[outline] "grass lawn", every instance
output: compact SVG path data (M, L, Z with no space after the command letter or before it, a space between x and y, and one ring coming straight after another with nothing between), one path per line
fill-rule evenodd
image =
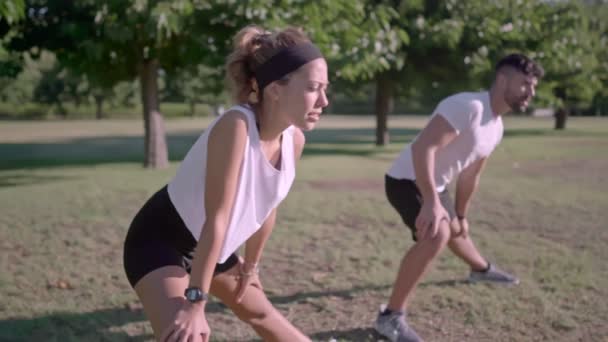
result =
M157 172L142 169L143 123L129 120L87 121L0 121L0 341L152 341L151 330L122 271L122 242L130 220L149 195L169 181L178 164L210 118L168 120L171 168ZM566 132L552 131L552 119L510 117L506 121L505 138L491 158L473 202L470 218L472 237L487 258L519 276L522 283L516 287L464 284L468 268L448 252L443 253L417 290L410 305L409 321L429 341L608 341L608 152L608 118L570 118ZM387 300L401 257L411 245L410 234L384 197L383 175L404 144L412 139L426 119L421 117L390 117L392 144L384 149L373 146L374 118L326 116L317 130L307 133L307 144L291 193L279 209L278 222L262 260L262 280L269 297L284 314L315 341L377 341L370 327L379 306ZM208 309L213 341L257 341L253 332L220 303L210 303Z

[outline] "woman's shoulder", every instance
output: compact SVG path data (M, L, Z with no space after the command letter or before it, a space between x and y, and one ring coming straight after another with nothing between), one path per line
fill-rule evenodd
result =
M218 118L218 122L223 121L231 122L232 124L236 124L236 122L241 121L248 125L252 119L255 120L253 117L254 115L252 109L246 104L238 104L229 108Z
M234 119L234 117L241 117L247 120L251 118L254 115L252 110L248 105L238 104L240 105L235 105L229 108L222 114L221 114L220 118L227 116L231 118L232 119Z
M222 136L228 138L233 134L239 134L248 135L249 120L246 113L234 107L229 109L225 112L219 117L214 125L213 130L213 135L217 135Z

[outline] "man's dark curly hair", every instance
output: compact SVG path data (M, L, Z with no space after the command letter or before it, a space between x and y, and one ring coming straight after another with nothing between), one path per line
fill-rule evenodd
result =
M542 67L537 63L530 58L522 54L514 53L516 54L511 54L504 57L496 64L495 68L495 72L498 72L504 68L512 68L518 71L523 73L528 76L533 76L540 79L544 76L544 71Z

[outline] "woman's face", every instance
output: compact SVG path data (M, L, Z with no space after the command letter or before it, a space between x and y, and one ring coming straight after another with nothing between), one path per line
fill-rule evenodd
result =
M313 129L320 118L322 111L328 104L328 100L326 94L328 83L328 70L326 61L322 58L318 58L302 66L295 72L291 76L286 85L279 85L276 89L278 108L281 115L285 115L290 124L295 126L305 131Z

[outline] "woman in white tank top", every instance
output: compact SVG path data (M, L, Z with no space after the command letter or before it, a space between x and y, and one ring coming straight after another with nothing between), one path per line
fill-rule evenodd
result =
M328 101L325 93L328 82L327 64L320 52L300 30L290 28L273 34L252 25L241 30L234 39L234 49L227 62L228 75L237 105L215 120L199 138L189 151L171 182L148 201L134 219L125 242L124 261L127 276L141 301L158 341L192 341L209 341L210 329L204 314L209 292L217 297L267 341L309 341L306 337L275 309L265 295L258 277L258 266L264 245L274 226L277 205L287 196L295 175L295 165L302 153L304 142L303 130L313 129ZM245 244L245 256L237 257L234 251Z

